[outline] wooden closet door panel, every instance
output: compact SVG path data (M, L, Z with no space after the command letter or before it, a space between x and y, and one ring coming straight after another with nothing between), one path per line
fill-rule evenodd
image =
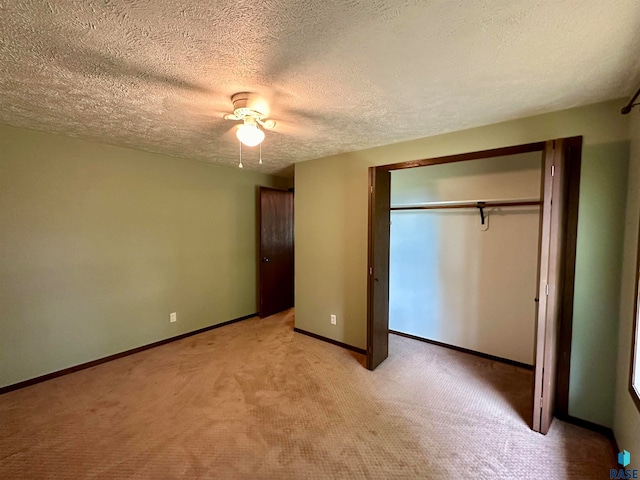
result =
M558 369L558 357L561 320L562 298L564 283L565 246L566 184L564 149L564 140L547 141L544 163L543 214L542 219L540 284L539 289L539 306L537 323L534 392L533 430L546 434L550 428L554 415Z
M388 357L389 303L389 266L390 244L390 206L391 176L389 171L382 168L370 167L369 172L369 221L370 225L368 279L369 298L368 311L367 368L373 370Z

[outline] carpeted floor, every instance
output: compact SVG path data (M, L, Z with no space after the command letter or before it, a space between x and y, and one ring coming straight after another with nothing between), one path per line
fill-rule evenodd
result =
M293 332L293 310L265 319L247 320L50 381L0 396L0 479L148 479L183 478L241 479L358 479L470 478L489 479L605 479L613 466L613 450L607 439L594 433L556 420L547 437L529 431L531 372L394 335L390 335L390 358L372 373L364 369L361 355Z

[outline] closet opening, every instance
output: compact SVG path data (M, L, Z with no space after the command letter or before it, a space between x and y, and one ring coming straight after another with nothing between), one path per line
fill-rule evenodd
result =
M567 415L579 182L582 137L571 138L370 168L369 253L367 368L374 370L389 354L389 334L402 336L462 351L533 370L532 387L527 389L531 399L530 425L536 432L547 433L554 415Z

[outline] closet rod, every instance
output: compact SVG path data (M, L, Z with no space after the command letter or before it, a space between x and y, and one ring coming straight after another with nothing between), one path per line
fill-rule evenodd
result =
M528 201L514 201L502 202L498 201L484 202L475 202L453 203L434 205L403 206L390 207L390 210L424 210L439 209L462 208L475 208L504 207L527 206L539 206L543 203L540 201Z

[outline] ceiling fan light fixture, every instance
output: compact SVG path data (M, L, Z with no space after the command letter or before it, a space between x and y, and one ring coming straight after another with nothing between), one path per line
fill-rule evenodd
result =
M238 139L245 145L249 147L255 146L259 144L264 140L265 136L264 132L260 130L258 126L254 124L248 123L244 123L237 128L236 135Z

